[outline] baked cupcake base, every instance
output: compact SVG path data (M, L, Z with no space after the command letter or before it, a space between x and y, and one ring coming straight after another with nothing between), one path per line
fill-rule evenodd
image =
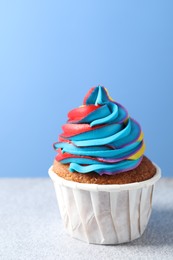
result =
M149 159L145 156L144 156L139 166L136 168L132 170L125 172L113 175L100 175L94 172L84 174L76 172L71 172L68 170L69 166L68 164L63 164L55 160L53 166L53 171L61 177L67 180L68 180L81 183L96 184L126 184L135 182L139 182L147 180L151 178L155 175L156 171L155 167Z

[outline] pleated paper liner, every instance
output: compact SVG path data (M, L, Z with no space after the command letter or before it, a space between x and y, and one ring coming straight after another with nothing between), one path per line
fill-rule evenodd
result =
M140 237L143 233L148 223L150 217L152 206L152 201L154 184L158 181L161 176L161 169L155 164L156 170L157 170L155 175L150 179L142 182L126 184L112 184L104 185L79 183L63 179L53 172L52 167L49 170L49 175L53 181L59 206L61 216L65 227L68 233L73 237L88 243L101 244L117 244L131 241Z

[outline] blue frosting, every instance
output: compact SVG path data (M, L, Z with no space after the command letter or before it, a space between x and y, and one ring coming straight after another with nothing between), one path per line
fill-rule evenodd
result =
M67 137L69 138L64 137L64 142L60 142L53 144L56 150L60 148L62 153L61 163L70 163L69 170L72 171L76 171L82 173L96 172L99 174L107 174L112 175L121 172L130 170L138 166L142 158L144 150L144 146L143 137L140 138L141 134L141 129L139 125L135 120L128 116L128 114L125 108L111 99L108 95L107 90L103 87L99 86L94 88L85 100L84 105L96 105L98 108L77 122L75 120L75 124L89 124L92 130ZM72 155L63 158L66 153ZM67 123L71 124L73 123L69 122ZM61 136L63 139L63 134Z

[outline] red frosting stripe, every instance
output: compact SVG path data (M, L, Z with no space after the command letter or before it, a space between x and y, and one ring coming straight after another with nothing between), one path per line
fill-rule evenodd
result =
M86 158L91 159L97 161L98 159L99 158L95 158L88 156L75 155L68 153L64 152L66 153L62 153L61 149L60 147L57 151L58 153L56 157L54 158L58 161L59 161L70 158Z
M68 123L76 122L81 120L87 116L91 113L99 108L101 106L96 105L98 106L94 105L86 105L79 107L72 110L68 113L68 119L69 117Z
M69 140L67 139L65 139L60 135L58 139L59 142L69 142Z
M100 128L104 126L102 125L92 127L88 124L66 124L62 126L63 131L65 131L59 136L63 138L64 137L68 137L80 134L86 132L97 129L98 128Z

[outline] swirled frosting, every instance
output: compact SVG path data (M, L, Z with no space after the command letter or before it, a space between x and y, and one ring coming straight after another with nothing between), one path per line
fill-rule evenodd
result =
M63 164L69 164L69 170L72 172L77 171L75 172L84 173L95 172L101 175L103 174L112 175L133 169L139 165L144 154L145 146L143 139L143 133L139 124L129 116L127 110L121 105L113 100L109 95L106 88L99 86L90 89L84 99L83 105L70 111L68 114L68 120L66 124L62 126L63 132L59 137L59 142L53 144L58 153L55 159Z

